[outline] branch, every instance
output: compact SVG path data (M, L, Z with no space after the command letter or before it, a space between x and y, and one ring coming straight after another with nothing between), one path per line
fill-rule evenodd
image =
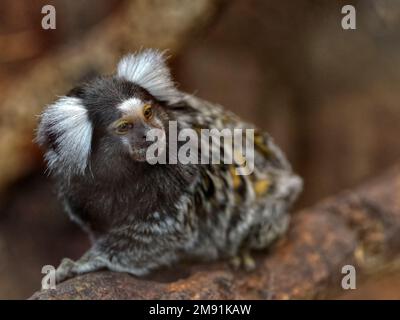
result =
M133 1L127 0L115 12L86 34L76 43L62 48L55 54L51 54L35 65L33 69L8 84L9 91L6 96L1 99L0 106L1 113L0 124L0 154L5 156L0 157L0 191L8 183L28 172L40 162L40 154L32 143L34 129L37 124L37 117L41 112L42 108L53 101L56 97L64 94L76 83L95 73L111 73L114 69L118 59L125 53L134 51L143 47L169 49L171 53L178 51L196 31L202 30L216 13L222 0L179 0L159 1L137 0Z
M258 267L253 273L233 272L224 262L202 265L183 266L156 274L150 279L139 279L127 274L104 271L83 275L67 281L57 286L56 290L38 291L30 299L260 299L313 299L329 296L341 289L342 266L349 264L354 265L358 275L368 276L380 272L390 266L396 268L400 267L400 167L396 167L384 175L352 191L348 191L324 201L311 208L303 210L294 214L288 234L270 253L259 253L256 258Z

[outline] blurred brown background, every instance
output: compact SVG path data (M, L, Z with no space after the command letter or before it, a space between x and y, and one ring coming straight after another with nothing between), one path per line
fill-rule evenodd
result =
M287 154L294 167L305 179L305 190L297 207L310 206L321 198L353 186L381 172L400 158L399 128L400 120L400 92L399 88L400 68L400 2L393 0L332 1L326 0L273 1L269 0L218 1L218 9L203 30L195 33L173 51L172 71L181 89L221 104L269 132ZM62 256L77 258L89 245L85 235L63 215L55 197L51 182L44 176L40 154L35 145L25 148L26 168L2 188L0 201L0 298L26 298L40 286L41 267L46 264L57 265ZM17 93L23 97L24 91L18 91L19 84L32 68L49 57L75 45L86 35L124 5L123 0L47 1L3 0L0 5L0 100ZM381 279L372 279L353 293L343 293L342 298L400 298L400 275L388 275ZM343 30L341 26L341 6L352 3L357 9L357 30ZM41 7L46 4L53 4L57 11L57 30L41 30ZM8 121L0 105L0 126ZM35 92L39 96L48 96L50 92ZM152 0L149 5L159 5L159 1ZM65 92L54 92L53 98ZM131 50L143 45L138 42ZM115 28L123 28L116 23ZM5 159L9 154L1 154Z

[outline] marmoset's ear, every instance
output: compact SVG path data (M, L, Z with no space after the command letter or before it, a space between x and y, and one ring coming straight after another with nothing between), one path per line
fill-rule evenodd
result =
M45 156L50 171L55 170L60 173L69 175L83 173L87 166L91 148L92 132L92 125L88 117L87 110L82 104L81 99L75 96L64 96L45 109L41 116L37 132L36 140L39 144L47 149Z
M166 101L170 103L176 102L179 98L181 94L176 88L174 83L171 78L170 71L165 62L164 54L158 51L150 49L148 49L138 53L125 56L118 64L117 75L118 76L134 83L144 88L156 98L162 101Z

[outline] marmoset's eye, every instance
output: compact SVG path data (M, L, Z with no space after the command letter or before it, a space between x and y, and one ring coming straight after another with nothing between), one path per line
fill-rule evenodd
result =
M133 127L132 123L131 123L127 121L121 121L116 127L115 129L116 133L122 135L127 133L129 129L131 129Z
M147 104L146 104L143 109L143 114L144 116L147 120L151 118L153 114L153 111L151 105Z

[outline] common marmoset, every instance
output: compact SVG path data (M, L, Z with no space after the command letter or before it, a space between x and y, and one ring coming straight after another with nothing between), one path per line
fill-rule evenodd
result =
M37 134L38 143L46 148L45 157L49 171L56 181L60 198L69 216L89 234L93 245L77 262L64 258L56 272L58 282L70 277L102 268L141 276L158 267L170 265L183 259L198 259L202 260L229 259L235 264L251 269L254 265L248 250L265 248L287 229L288 221L288 209L302 189L302 181L292 170L287 160L268 134L245 122L220 106L179 91L172 80L162 52L145 50L125 57L120 61L115 75L99 77L78 86L46 108L41 116ZM253 158L254 168L250 174L238 174L239 162L225 163L152 164L146 161L146 151L150 144L145 135L152 129L161 130L167 142L170 121L176 121L178 129L189 128L198 131L202 129L254 129L254 151ZM224 153L226 144L221 144L218 150Z

